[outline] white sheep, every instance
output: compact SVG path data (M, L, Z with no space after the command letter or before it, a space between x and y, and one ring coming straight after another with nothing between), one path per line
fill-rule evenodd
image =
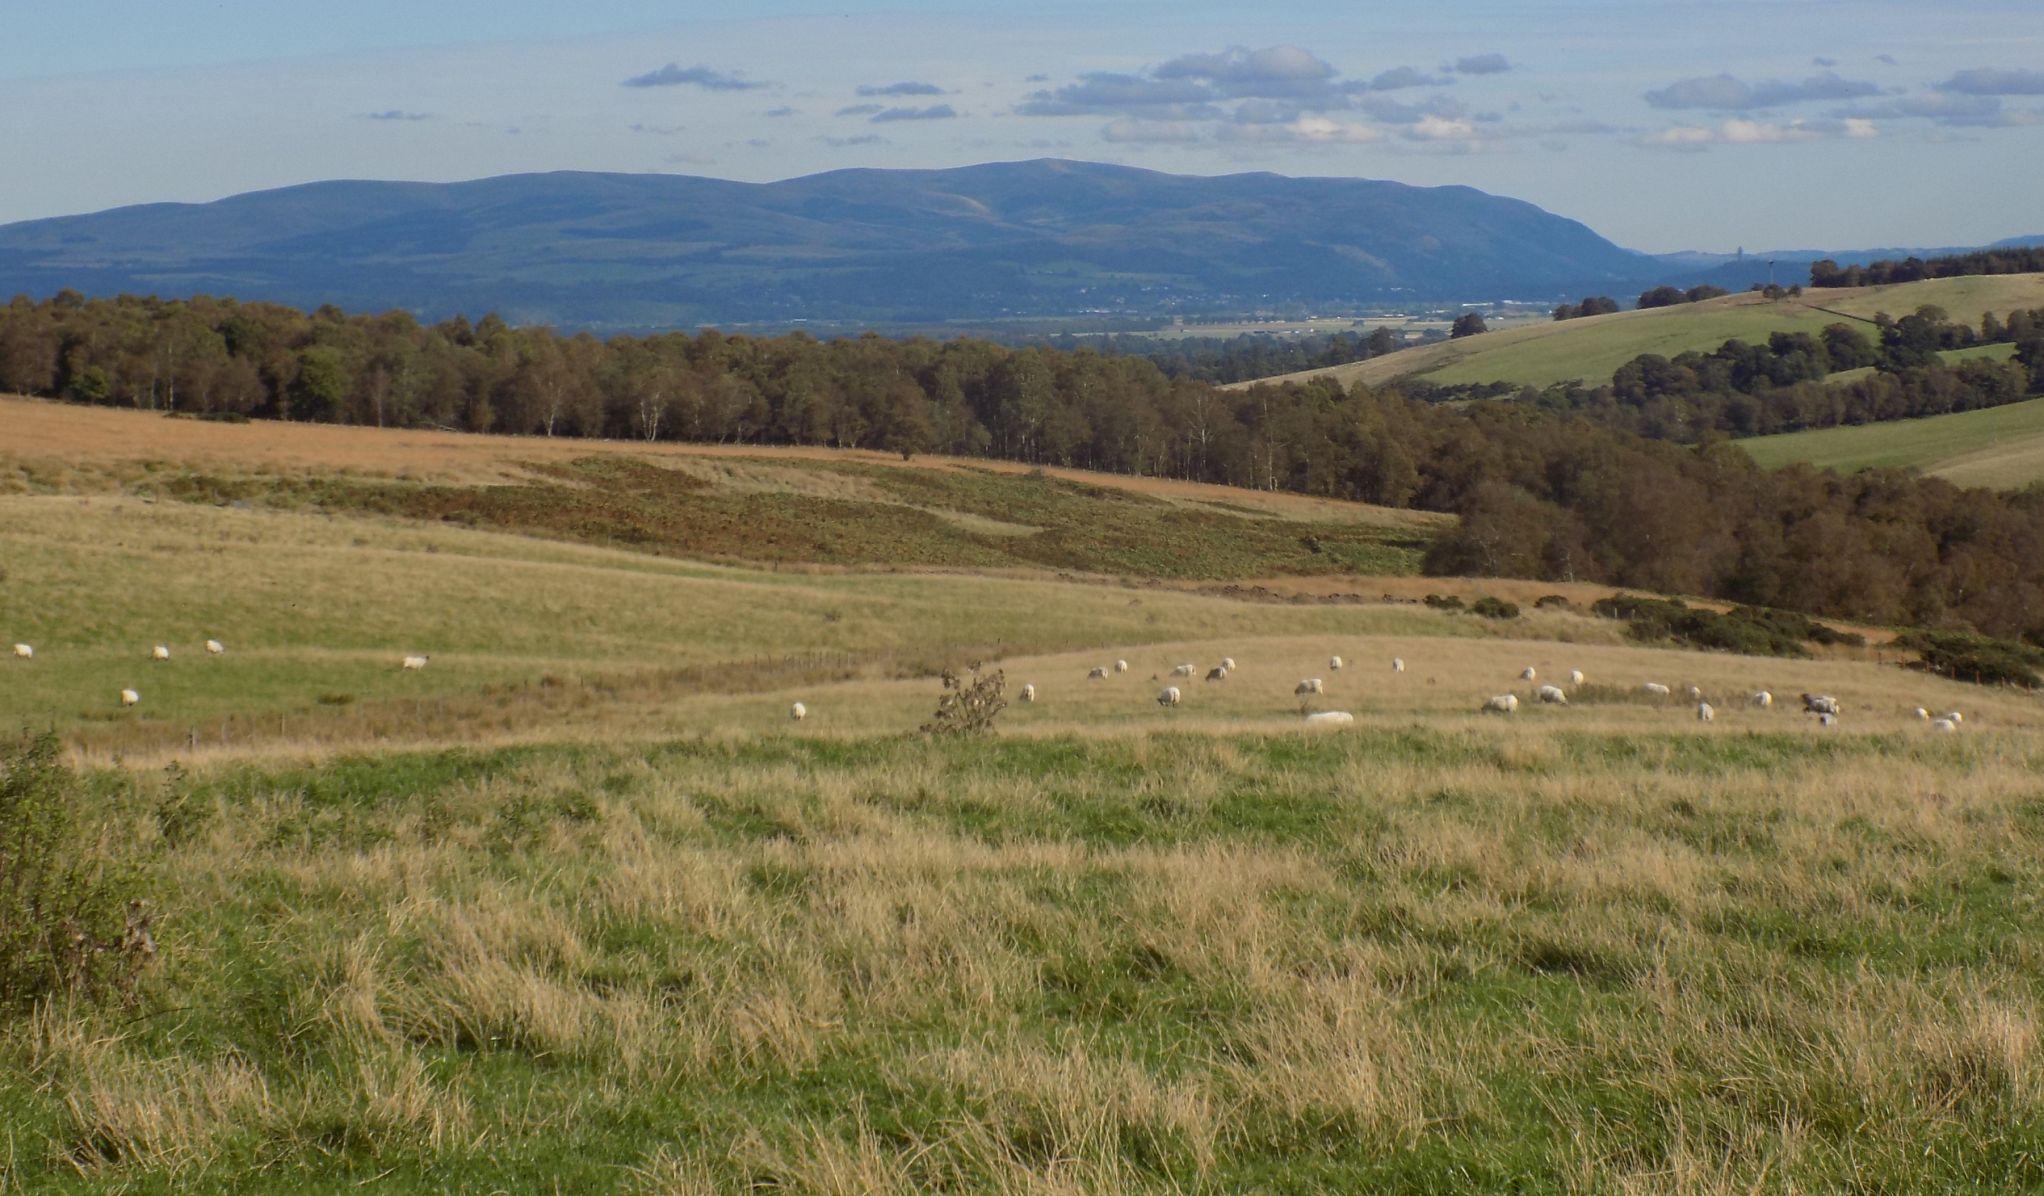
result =
M401 667L402 671L416 671L424 669L431 658L426 655L408 655L402 658Z
M1129 669L1129 662L1125 659L1118 659L1114 662L1113 671L1118 674L1126 673Z
M1190 662L1185 662L1179 664L1172 669L1170 675L1174 677L1183 677L1190 678L1197 673L1196 665Z
M1206 682L1225 681L1228 675L1228 668L1224 665L1219 665L1208 671L1204 679Z
M1033 703L1036 699L1036 687L1032 684L1024 684L1020 690L1020 701L1027 703Z
M160 644L153 647L151 654L151 658L156 661L168 661L171 657L171 653L169 648L165 645Z
M1515 712L1518 706L1518 697L1514 694L1508 693L1490 697L1484 703L1480 711L1487 713L1511 714Z
M1520 679L1531 682L1537 679L1537 672L1536 668L1532 666L1527 666L1520 674Z
M1236 663L1233 657L1223 657L1220 663L1220 667L1232 672L1236 669Z
M207 639L204 646L206 651L209 655L222 655L226 651L224 644L216 639Z
M1580 687L1584 685L1585 681L1585 674L1579 669L1575 669L1570 671L1570 685L1574 687Z
M1671 691L1669 687L1663 684L1655 682L1647 682L1642 685L1641 689L1644 694L1655 697L1671 697Z
M1955 732L1958 724L1950 718L1939 718L1931 722L1931 729L1941 732Z
M1818 720L1820 727L1829 728L1836 726L1838 716L1834 713L1828 711L1818 712Z
M1764 709L1771 708L1773 699L1771 692L1763 690L1752 694L1749 699L1749 704L1755 708Z
M1301 697L1324 693L1324 681L1319 678L1307 678L1300 681L1295 687L1294 692L1295 696Z
M1706 701L1699 701L1696 708L1697 721L1706 722L1713 721L1715 714L1714 708Z
M1537 698L1541 703L1566 705L1568 701L1566 694L1561 688L1550 684L1540 686L1536 693Z
M1090 681L1094 681L1105 680L1109 674L1107 668L1103 666L1091 668L1086 678Z
M1946 713L1940 717L1955 724L1963 723L1963 716L1959 711L1954 710Z
M1705 699L1703 693L1699 687L1693 684L1686 687L1685 693L1688 699L1692 702L1701 702Z
M120 691L119 699L121 706L125 708L134 706L140 702L139 692L131 688L125 688Z
M14 643L13 648L13 653L15 657L23 659L34 659L34 650L31 645L24 643Z
M1179 706L1182 696L1180 689L1175 686L1166 686L1158 695L1156 700L1159 705L1167 708Z
M1915 718L1921 721L1928 721L1932 718L1926 708L1919 706L1914 709L1913 713Z
M1306 714L1305 723L1310 727L1348 726L1355 722L1353 714L1346 711L1323 711Z
M1806 692L1800 695L1806 713L1837 716L1841 711L1839 703L1835 697L1827 695L1813 695Z
M1344 666L1343 658L1338 655L1330 656L1329 665L1330 671L1340 671Z
M805 704L800 701L794 701L789 708L789 720L799 722L806 718L808 712Z
M1391 663L1393 673L1404 673L1406 666L1402 658L1394 657Z

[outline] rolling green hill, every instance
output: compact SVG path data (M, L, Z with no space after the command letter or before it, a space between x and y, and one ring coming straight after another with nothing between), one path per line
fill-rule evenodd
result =
M1698 303L1530 325L1441 343L1362 362L1284 376L1290 381L1329 373L1345 382L1378 385L1399 377L1415 377L1443 385L1503 381L1538 387L1569 380L1605 382L1618 367L1640 354L1653 353L1671 357L1686 350L1711 350L1729 338L1759 342L1775 331L1817 332L1834 322L1872 319L1878 311L1901 316L1928 304L1943 308L1954 320L1976 323L1983 313L2044 306L2044 274L1947 278L1886 286L1806 292L1799 297L1771 301L1751 292Z
M1845 472L1872 467L1912 467L1962 485L2014 488L2044 480L2044 398L1987 410L1868 425L1822 429L1738 441L1763 466L1776 467L1800 461Z

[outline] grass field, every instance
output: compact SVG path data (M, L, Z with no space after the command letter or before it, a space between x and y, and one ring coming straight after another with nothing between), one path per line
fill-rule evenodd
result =
M132 1004L0 1003L0 1194L227 1192L1489 1192L2010 1191L2044 1186L2038 894L2044 891L2044 702L1910 673L1885 646L1784 661L1643 647L1573 609L1496 622L1415 604L1425 578L1282 570L1276 533L1414 535L1386 513L1232 492L816 455L654 453L317 429L223 428L21 403L36 414L0 452L0 639L35 642L34 660L0 657L0 728L55 729L74 765L86 855L132 866L159 946ZM983 542L1056 532L1097 564L1086 576L1013 553L990 565L863 568L845 552L706 561L687 534L619 535L694 519L645 469L682 479L680 495L817 498L847 540L901 538L899 508L933 511ZM1039 690L983 738L916 735L938 701L935 670L978 658ZM1568 706L1476 713L1531 665L1543 680L1587 673ZM576 519L514 518L538 502L448 507L483 488L543 488ZM1237 662L1226 682L1185 681L1177 709L1152 700L1176 663ZM1294 684L1324 677L1313 707L1352 711L1353 728L1308 733ZM1091 521L1131 521L1186 549L1142 556ZM1827 732L1791 709L1798 690L1837 694L1847 716ZM1703 689L1719 717L1640 695L1646 680ZM1964 731L1938 736L1910 713L1963 708Z
M1776 467L1798 461L1845 472L1876 466L1915 468L1961 485L2017 488L2044 480L2044 400L2031 400L1986 410L1852 427L1840 427L1741 440L1736 442L1764 466Z
M2044 307L2044 274L1953 278L1865 288L1806 291L1801 297L1770 301L1750 292L1697 303L1529 325L1397 353L1364 362L1287 376L1292 379L1330 373L1344 381L1378 385L1408 375L1441 384L1505 381L1538 387L1574 379L1605 383L1620 365L1646 352L1672 357L1686 350L1710 351L1730 338L1762 343L1774 331L1820 332L1829 323L1871 320L1878 311L1901 316L1928 304L1944 308L1951 319L1974 324L1989 310L2004 318L2010 310Z

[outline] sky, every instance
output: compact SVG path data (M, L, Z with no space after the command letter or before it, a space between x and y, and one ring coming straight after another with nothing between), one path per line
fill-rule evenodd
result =
M692 0L351 0L346 5L286 6L267 0L1 0L0 223L159 201L193 202L330 177L448 181L546 169L663 172L763 181L850 167L937 167L1056 156L1203 175L1253 171L1467 185L1529 201L1648 252L1968 245L2044 232L2044 2L2028 0L1463 0L1431 4L1301 0L1280 4L953 0L696 2Z

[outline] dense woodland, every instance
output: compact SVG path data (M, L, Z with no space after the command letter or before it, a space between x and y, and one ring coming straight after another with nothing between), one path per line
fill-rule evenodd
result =
M1065 335L1040 341L1044 346L1070 352L1088 348L1110 355L1144 357L1154 362L1167 376L1227 384L1369 360L1406 347L1406 341L1388 328L1380 327L1367 334L1347 332L1282 337L1266 333L1221 337L1186 336L1167 339L1152 335L1130 334L1084 337Z
M1925 279L1980 275L1995 275L2044 272L2044 246L1996 248L1926 260L1910 257L1900 261L1884 260L1862 265L1839 266L1832 259L1821 259L1810 266L1810 286L1825 288L1854 287L1919 281Z
M1167 374L1146 359L959 340L753 338L708 332L601 340L509 326L493 316L424 326L402 312L363 317L212 299L87 301L69 292L39 303L20 297L0 311L0 390L219 418L264 418L543 435L822 445L963 454L1278 489L1462 514L1461 525L1434 545L1428 564L1435 571L1597 581L1882 622L1965 627L2044 642L2044 487L2011 496L1885 470L1843 478L1802 467L1766 473L1720 437L1691 446L1633 436L1575 413L1516 403L1435 404L1326 379L1232 391Z

